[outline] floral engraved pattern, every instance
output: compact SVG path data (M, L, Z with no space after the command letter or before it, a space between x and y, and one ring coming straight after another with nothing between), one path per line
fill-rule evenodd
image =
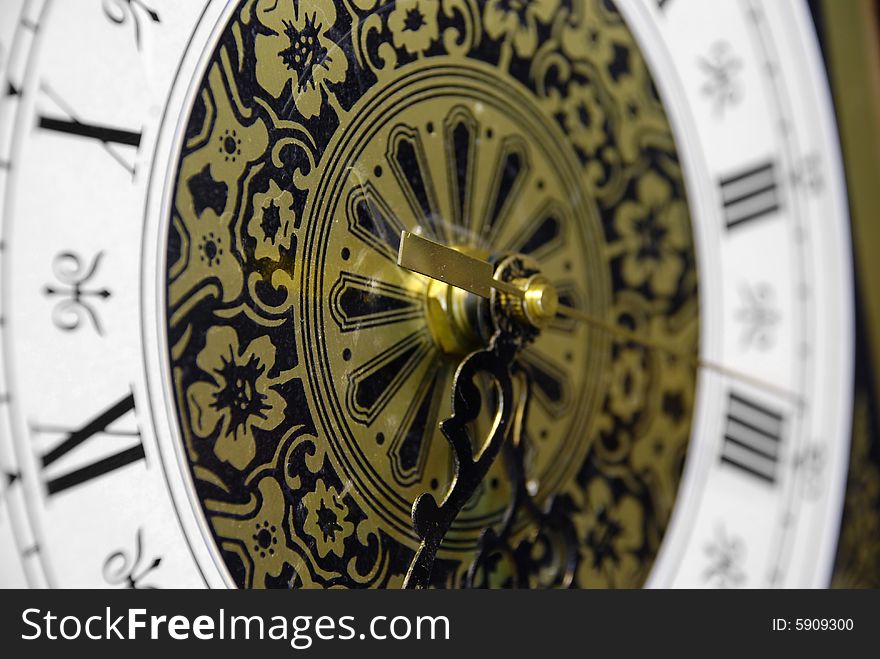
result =
M183 208L193 207L196 214L200 216L202 207L210 206L217 215L223 216L235 206L235 196L228 193L234 192L236 184L254 162L264 154L269 144L267 127L263 121L256 117L254 112L240 104L237 95L229 95L226 90L226 84L234 84L229 78L230 73L215 63L209 72L207 89L213 102L214 121L207 138L206 147L193 155L191 165L226 191L225 203L214 205L200 199L193 186L184 186L178 189L178 205Z
M341 558L344 556L344 542L352 533L354 526L347 518L348 508L342 501L341 497L334 487L327 487L322 480L318 480L316 490L307 494L303 498L303 504L308 512L306 518L304 526L306 533L316 541L318 555L323 558L331 552Z
M331 88L345 79L348 63L344 52L334 42L330 32L334 27L337 15L335 4L332 0L275 0L258 3L257 16L269 33L257 35L255 47L258 60L267 61L273 58L280 58L283 68L269 66L257 68L258 82L270 93L277 98L286 93L291 95L298 111L307 119L319 115L325 97L334 98Z
M199 222L192 227L190 247L189 266L186 272L186 278L180 281L178 286L190 288L209 279L216 281L220 291L219 297L226 299L234 299L240 294L243 283L241 269L233 247L233 235L229 228L227 219L221 215L217 215L213 209L206 209Z
M230 513L238 513L242 517L221 515L214 517L212 521L215 531L223 537L229 538L224 549L240 556L244 565L245 585L252 588L266 587L268 579L281 577L287 569L290 575L287 582L297 582L302 587L304 575L296 574L294 566L299 563L298 554L290 549L289 534L289 508L278 482L271 478L264 478L259 481L254 498L258 505L247 504L230 509Z
M210 380L196 382L189 388L187 396L194 432L205 439L219 432L214 448L217 457L240 470L245 468L253 459L256 452L255 430L269 431L276 427L282 418L286 402L272 386L275 382L267 376L274 363L275 349L268 336L258 337L241 350L237 334L233 328L221 326L209 329L206 345L197 358L197 365Z
M573 143L585 156L594 156L596 152L605 142L605 112L598 98L594 87L584 84L574 84L569 89L569 93L562 103L563 124Z
M581 1L573 3L572 13L567 17L560 35L561 46L564 53L573 60L591 62L600 72L608 69L614 57L614 45L625 39L625 29L618 18L607 16L604 8L595 3Z
M580 585L590 588L603 588L619 586L631 582L641 569L636 553L643 543L642 532L643 509L636 498L626 494L616 500L608 483L596 478L587 486L585 514L576 515L574 519L578 535L584 542L578 570Z
M255 259L268 258L278 262L281 249L290 249L292 236L296 218L293 196L289 190L282 191L274 180L270 180L268 191L261 193L256 193L253 197L253 215L248 225L248 233L258 242L255 251Z
M210 53L186 120L167 219L166 276L168 367L180 434L199 501L230 576L242 588L333 588L395 587L401 585L419 543L411 525L412 503L424 491L439 495L450 485L452 454L438 427L449 413L451 381L475 328L436 330L448 300L395 265L401 230L415 231L477 254L520 252L557 285L562 301L626 330L696 355L699 339L699 298L686 192L671 130L645 60L611 0L241 0ZM560 534L531 519L515 520L510 536L521 552L536 538L547 539L541 571L526 576L526 583L580 587L641 586L655 559L673 508L690 435L696 379L690 364L560 317L517 360L532 395L524 447L536 503L553 508L578 538L568 579L556 583L552 544ZM467 505L434 567L432 582L437 587L466 586L481 530L497 527L512 493L509 477L500 459ZM492 584L511 584L512 559L492 563ZM477 434L494 424L490 409L473 423Z
M683 219L687 217L687 210L683 202L672 198L669 184L651 171L638 180L637 188L638 200L623 202L616 211L615 226L627 251L623 259L622 272L628 283L637 287L647 283L657 295L670 295L675 291L684 268L684 262L679 252L688 246L688 237Z
M438 19L438 0L401 0L396 2L394 8L389 15L388 22L389 28L392 32L392 39L395 46L404 49L411 54L423 54L439 36Z
M485 4L484 24L487 34L494 39L501 39L511 42L516 53L522 57L528 57L534 54L538 46L538 22L550 22L557 5L553 0L489 0Z

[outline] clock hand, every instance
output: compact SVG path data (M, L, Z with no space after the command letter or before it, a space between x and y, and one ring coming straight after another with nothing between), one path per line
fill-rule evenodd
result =
M539 318L519 313L526 305L501 303L495 311L493 332L486 345L469 353L456 370L452 390L452 413L439 426L454 452L454 474L450 486L440 502L429 492L419 495L412 508L412 525L421 542L404 581L405 588L427 588L431 582L431 574L438 549L461 510L472 498L505 444L519 440L526 414L523 400L515 395L514 376L515 362L520 351L537 336L541 323L553 317L545 309L553 300L527 295L533 303L533 313L544 314ZM435 243L422 240L416 244L422 248L424 260L436 260L446 266L447 275L462 285L490 295L494 286L487 283L486 272L491 277L493 265L481 260L462 260L457 252L450 253ZM543 281L554 296L552 286L533 268L514 257L497 266L502 277L513 277L512 281L529 280L538 291ZM484 437L474 437L473 421L488 410L495 421ZM484 385L490 382L495 396L487 396ZM504 281L497 285L505 288Z
M431 493L423 493L416 500L412 508L413 527L421 541L404 581L404 589L424 589L429 586L437 550L458 515L485 477L509 435L518 433L517 424L522 422L522 415L518 414L514 398L511 367L522 344L518 336L500 329L493 336L486 348L473 352L464 359L456 372L453 388L452 414L440 424L441 431L451 445L455 459L455 475L445 496L439 504ZM498 394L496 421L488 435L475 452L468 427L469 423L475 420L486 403L476 383L476 377L486 374L495 381Z
M493 289L523 298L526 292L520 286L494 278L494 269L491 263L421 237L406 231L402 231L397 264L404 268L461 289L484 298L489 298Z
M510 502L498 527L487 527L480 536L476 556L467 571L464 581L466 587L490 588L491 556L505 555L513 565L513 586L517 588L529 587L534 584L541 587L554 586L569 587L574 577L578 553L578 544L566 498L553 495L541 506L536 499L537 493L529 487L526 469L526 441L525 431L532 390L528 373L521 365L514 364L511 370L515 382L517 402L512 428L502 449L512 492ZM516 523L524 518L529 519L533 532L516 539ZM544 561L549 555L555 558L549 562L556 568L548 570Z
M489 298L493 289L522 300L525 314L536 325L544 324L557 315L568 317L647 348L657 350L698 368L704 368L772 392L800 403L800 397L786 389L718 363L679 350L620 327L590 314L559 303L555 288L546 278L533 278L522 286L496 278L492 264L486 261L402 230L397 264L404 268L461 289L483 298Z

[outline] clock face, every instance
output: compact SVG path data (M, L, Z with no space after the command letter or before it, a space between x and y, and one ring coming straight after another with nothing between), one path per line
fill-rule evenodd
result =
M48 0L10 3L0 40L0 64L9 88L0 105L0 319L0 467L3 473L0 549L3 583L58 586L455 587L821 586L830 576L848 460L852 335L852 289L845 191L825 74L807 10L798 3L577 1L311 0L188 3L110 2L85 8Z

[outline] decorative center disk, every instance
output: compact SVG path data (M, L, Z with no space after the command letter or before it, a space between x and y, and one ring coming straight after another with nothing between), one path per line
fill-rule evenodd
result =
M669 519L689 433L695 378L688 366L553 313L561 303L685 351L696 352L698 306L689 217L671 132L636 43L609 2L456 3L438 0L397 1L259 0L235 9L207 68L190 112L169 218L168 289L169 376L174 384L180 428L198 496L225 563L241 586L400 586L418 543L410 518L414 499L426 491L442 499L453 474L452 453L437 424L449 414L452 377L464 353L478 345L468 306L454 293L395 265L401 229L482 255L519 254L538 265L519 310L541 333L518 358L533 387L524 438L529 487L539 502L553 502L569 516L579 542L574 584L636 586L646 577ZM485 527L499 524L513 492L500 459L457 519L441 548L433 576L435 585L460 585ZM471 430L476 444L490 431L495 413L489 404ZM504 584L508 567L499 556L491 583ZM524 520L518 526L523 540L541 535ZM548 585L540 568L532 585Z

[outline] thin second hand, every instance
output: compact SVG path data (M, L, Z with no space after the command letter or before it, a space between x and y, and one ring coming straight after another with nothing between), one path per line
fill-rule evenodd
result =
M505 281L492 274L492 266L487 262L462 253L406 231L402 231L397 264L412 271L485 298L489 297L489 291L493 288L503 293L522 298L526 297L526 290L514 283ZM648 348L657 350L682 360L698 368L703 368L775 393L780 396L792 400L800 406L804 405L803 399L794 392L739 371L662 344L571 307L559 305L556 313L591 325L610 334L618 336Z
M567 306L559 305L558 314L586 323L610 334L615 335L648 348L654 349L691 364L699 368L704 368L763 389L771 391L783 397L792 399L798 404L803 404L802 398L796 394L784 388L723 365L681 351L652 340L581 311Z

